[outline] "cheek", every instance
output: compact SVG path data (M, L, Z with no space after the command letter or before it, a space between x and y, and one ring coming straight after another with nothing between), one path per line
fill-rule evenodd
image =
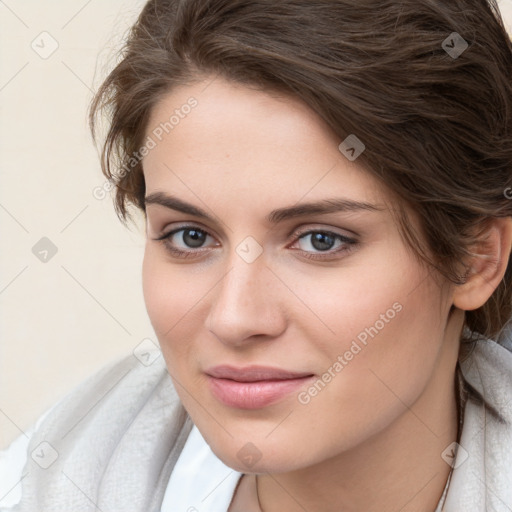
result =
M405 399L412 398L426 382L433 370L443 338L448 305L443 306L443 293L429 276L428 271L404 254L396 257L394 263L374 261L359 269L346 269L346 276L333 280L329 272L316 274L315 279L302 281L301 294L307 299L309 308L314 314L302 316L299 329L309 342L308 352L323 355L317 360L320 364L315 370L322 374L329 373L340 377L330 379L327 374L326 379L337 383L327 386L335 393L350 400L389 392L379 378L402 395Z
M193 306L200 298L200 290L190 284L194 281L185 272L177 272L174 266L165 261L159 249L146 245L142 269L142 275L143 293L146 307L150 320L161 345L163 340L171 338L174 331L178 328L179 324L188 320L187 314L193 312Z
M314 343L313 354L320 350L324 364L319 370L319 380L297 397L296 421L306 424L314 423L323 436L310 436L307 441L309 447L327 456L330 451L347 449L382 430L403 413L407 406L412 406L424 390L435 369L444 334L444 319L439 307L441 294L434 284L426 280L412 292L414 286L411 276L393 276L385 275L386 287L382 287L383 282L361 288L349 286L331 292L343 307L335 306L328 300L320 311L324 314L323 320L335 330L336 335L317 337ZM416 285L420 276L416 275Z
M341 351L349 349L352 341L357 340L363 345L374 339L388 339L388 343L396 344L410 331L418 330L423 323L428 324L439 312L440 291L429 285L428 271L421 267L402 250L391 251L384 250L372 251L359 258L354 258L339 268L318 268L311 272L298 272L296 268L284 266L278 269L280 275L293 293L289 293L288 304L301 302L302 314L295 313L293 317L309 340L314 342L318 349L332 357ZM384 257L390 252L394 253L388 258Z
M177 376L179 371L196 360L197 355L194 351L199 334L204 325L204 321L208 300L208 294L213 288L219 277L208 272L203 272L196 274L192 266L179 265L169 262L158 247L146 245L142 269L143 294L148 315L158 340L170 373Z
M169 311L174 311L174 306L176 306L175 294L169 288L168 280L165 275L166 269L155 255L155 251L146 244L144 255L142 270L142 278L143 292L146 308L153 327L158 337L163 333L172 327L172 320L169 316Z

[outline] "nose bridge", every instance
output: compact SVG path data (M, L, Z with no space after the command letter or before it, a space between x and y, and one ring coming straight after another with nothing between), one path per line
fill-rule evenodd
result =
M228 270L216 287L216 292L213 297L207 321L207 326L221 341L234 343L242 341L253 335L268 335L275 336L283 326L279 314L279 309L270 286L270 281L272 274L266 267L265 258L261 255L252 261L244 258L234 249L228 261Z
M229 272L220 284L219 299L227 306L234 307L242 312L251 301L256 305L259 292L258 287L258 280L260 285L262 284L262 274L264 270L262 265L255 263L247 264L236 255L232 258Z
M263 258L259 258L255 261L248 263L234 251L228 262L229 270L218 286L218 292L215 301L221 310L226 313L230 310L240 315L245 315L256 310L261 300L261 294L262 290L265 286L265 281L269 278L263 274L269 272L265 267Z

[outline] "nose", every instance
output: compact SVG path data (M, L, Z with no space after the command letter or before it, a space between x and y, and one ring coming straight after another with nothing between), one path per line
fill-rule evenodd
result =
M257 339L261 340L278 336L286 329L286 319L282 309L283 305L279 299L279 286L273 273L267 268L263 255L251 263L247 263L235 253L230 261L229 270L217 285L211 299L211 306L206 319L206 326L222 343L234 346L242 346Z

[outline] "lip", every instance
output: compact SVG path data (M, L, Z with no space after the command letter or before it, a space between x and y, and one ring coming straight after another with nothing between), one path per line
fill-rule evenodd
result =
M253 366L242 368L238 368L226 365L212 367L206 371L209 387L213 395L221 402L231 407L242 409L258 409L273 404L304 385L314 377L312 373L298 372L293 372L283 369L260 366Z

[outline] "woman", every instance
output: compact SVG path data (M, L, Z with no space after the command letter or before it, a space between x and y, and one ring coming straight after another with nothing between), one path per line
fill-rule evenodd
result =
M376 2L283 0L150 0L130 33L120 62L100 88L90 110L93 131L98 113L106 112L109 122L102 155L103 171L115 188L115 204L122 220L128 221L132 205L145 215L147 240L143 268L144 300L164 358L147 349L99 373L50 411L30 441L21 501L15 510L252 511L504 511L512 508L512 355L505 347L507 321L512 317L510 252L512 244L512 48L495 3L482 0Z

